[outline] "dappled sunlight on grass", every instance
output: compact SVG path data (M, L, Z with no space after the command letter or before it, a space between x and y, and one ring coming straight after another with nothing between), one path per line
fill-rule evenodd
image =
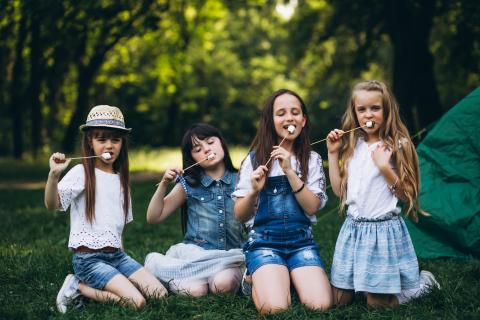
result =
M130 163L130 171L141 171L164 172L166 169L174 167L181 167L182 163L182 157L180 148L161 148L157 149L145 148L131 150L129 153ZM248 151L248 148L243 146L230 147L230 153L235 167L239 168L242 160L244 159Z

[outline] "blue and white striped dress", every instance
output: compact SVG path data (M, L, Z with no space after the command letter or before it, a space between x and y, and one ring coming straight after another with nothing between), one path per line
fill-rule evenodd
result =
M368 145L361 137L357 142L353 155L348 164L347 216L337 239L331 273L331 284L338 288L373 293L392 294L399 293L405 289L419 288L419 270L417 258L408 231L397 206L398 200L390 191L387 183L372 159L371 154L380 142Z

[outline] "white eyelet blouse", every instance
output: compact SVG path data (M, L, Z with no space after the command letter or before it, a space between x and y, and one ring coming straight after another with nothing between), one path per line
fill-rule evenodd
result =
M58 185L58 191L60 202L60 211L66 211L70 206L70 233L68 247L71 249L83 246L93 249L108 247L122 248L122 234L125 224L133 220L131 200L126 221L123 208L123 193L119 175L105 172L95 168L96 183L95 204L95 217L91 224L87 221L85 213L86 205L84 189L84 170L83 165L79 164L72 168L62 179Z

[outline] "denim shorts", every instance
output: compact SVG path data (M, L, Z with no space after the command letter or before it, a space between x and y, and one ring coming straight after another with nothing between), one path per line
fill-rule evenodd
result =
M122 274L128 278L143 266L123 252L120 251L111 253L107 252L83 253L75 253L72 259L73 267L75 274L81 282L82 282L93 288L102 290L113 277L118 274Z
M311 229L300 229L293 232L285 233L278 233L266 231L258 232L254 230L250 231L248 240L244 246L244 250L248 274L253 274L259 268L264 265L271 264L283 265L287 267L290 273L295 268L307 266L318 266L325 269L324 263L320 255L318 246L313 240Z

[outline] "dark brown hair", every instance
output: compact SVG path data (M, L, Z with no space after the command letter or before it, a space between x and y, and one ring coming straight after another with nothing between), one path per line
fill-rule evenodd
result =
M252 165L254 169L268 161L273 146L277 144L277 135L274 124L273 117L274 103L277 98L282 95L287 94L291 95L297 98L300 103L301 109L306 121L305 125L302 129L299 136L295 140L293 146L295 155L300 166L301 176L302 174L301 180L306 182L308 175L308 165L310 157L311 149L309 137L309 123L305 104L299 95L293 91L286 89L280 89L271 94L265 102L262 109L259 127L256 135L250 147L250 151L255 153ZM270 170L273 162L269 162L268 169Z
M191 152L193 148L194 139L198 139L203 140L209 137L217 137L220 141L224 154L223 160L226 171L237 172L237 171L232 162L227 143L217 128L211 125L203 123L197 123L190 127L183 136L181 145L183 168L186 168L196 163L192 156ZM204 170L199 164L198 166L193 167L186 172L184 176L186 181L189 185L196 186L201 182L201 179L204 174ZM181 220L182 230L185 235L186 229L188 211L186 203L182 206L181 213Z
M113 164L113 169L115 173L119 174L123 193L123 205L125 220L126 221L130 204L130 190L129 171L128 148L128 142L126 138L126 133L115 129L99 128L88 129L83 132L81 144L81 153L83 157L93 156L95 155L92 147L92 139L95 138L102 137L107 139L112 138L122 138L122 146L118 157ZM85 175L86 220L90 223L95 219L95 193L96 187L95 164L95 158L82 159Z

